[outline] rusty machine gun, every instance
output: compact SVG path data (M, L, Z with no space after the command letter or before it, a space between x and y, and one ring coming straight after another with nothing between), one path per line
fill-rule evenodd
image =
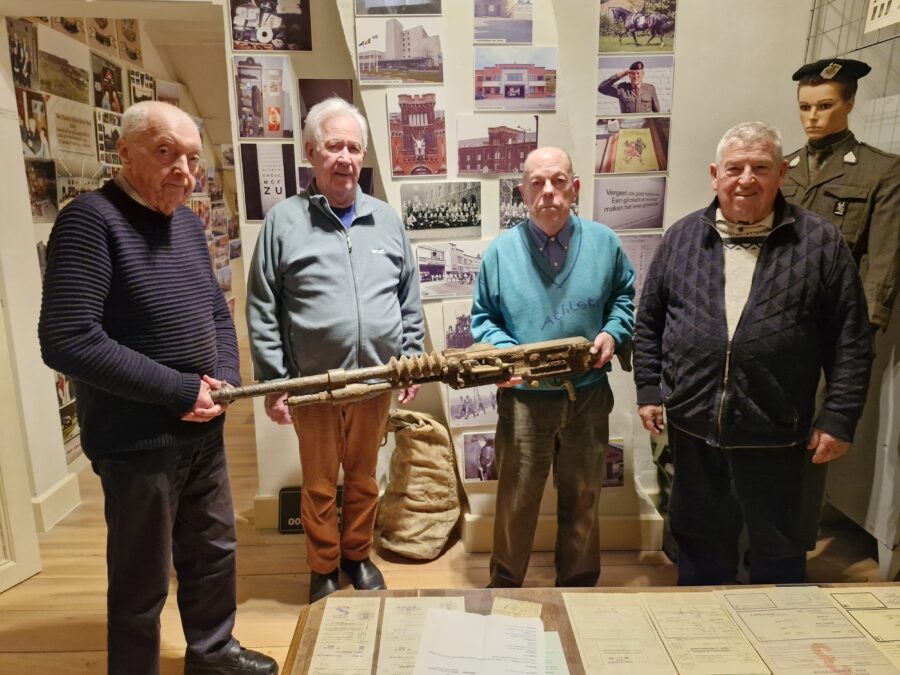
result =
M361 399L379 392L430 382L443 382L455 389L460 389L501 382L517 377L534 387L540 386L538 380L557 376L574 399L574 391L570 379L573 374L589 370L598 358L591 352L592 342L583 338L565 338L497 349L489 344L477 344L465 349L450 349L391 359L386 365L349 370L335 369L322 374L268 382L233 388L225 388L212 392L213 402L226 403L236 399L278 393L288 393L287 406L295 406L326 402L343 403Z

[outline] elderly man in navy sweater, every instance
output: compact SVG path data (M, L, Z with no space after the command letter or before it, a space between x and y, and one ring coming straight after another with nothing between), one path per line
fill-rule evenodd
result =
M580 186L567 153L557 147L536 148L526 159L521 190L530 218L496 239L484 255L474 294L472 313L472 338L501 347L578 335L593 341L597 359L593 371L573 376L571 387L563 388L562 383L543 381L540 389L530 390L515 377L498 391L498 422L495 445L499 479L492 555L490 567L492 587L521 587L527 570L542 494L552 465L558 491L556 556L557 586L594 586L600 575L599 526L599 499L613 397L606 377L614 351L631 340L633 328L634 269L624 253L617 236L606 226L576 217L570 213Z
M224 406L212 402L210 391L239 381L238 347L233 322L210 265L203 223L182 203L191 194L200 160L201 141L195 122L178 108L157 101L134 104L124 115L118 150L124 166L118 177L99 190L81 196L59 214L49 241L39 331L43 359L49 366L74 378L83 447L102 483L108 532L108 673L160 673L160 614L168 593L170 562L173 558L178 578L178 604L187 645L185 673L277 674L277 664L268 656L242 648L232 635L236 609L235 526L223 439Z

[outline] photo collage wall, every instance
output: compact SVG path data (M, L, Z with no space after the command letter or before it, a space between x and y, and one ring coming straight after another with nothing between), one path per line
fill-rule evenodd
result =
M162 100L180 106L181 84L165 81L144 69L140 26L138 20L61 17L6 18L12 73L38 259L42 275L46 261L46 246L56 215L80 194L97 189L117 174L122 166L116 147L121 134L122 115L129 105L146 100ZM211 166L203 168L188 204L200 216L207 228L211 263L232 307L230 259L239 256L241 251L236 210L230 216L223 202L222 173ZM81 454L79 426L72 383L66 376L55 372L57 400L67 462L71 462Z
M373 137L388 139L390 171L382 175L399 186L400 203L396 205L414 247L424 302L441 302L444 341L433 348L470 346L469 324L472 290L488 240L482 238L483 209L498 210L501 231L528 218L519 188L525 157L540 144L541 117L556 114L560 71L557 45L534 43L534 11L547 0L471 0L473 37L447 34L441 0L354 0L356 80L308 79L309 72L297 73L288 51L311 49L308 2L296 5L307 21L295 21L296 45L276 44L277 36L265 31L266 15L247 16L247 3L232 0L234 78L246 214L249 220L262 220L271 206L305 188L312 178L298 141L307 110L333 94L353 102L354 87L383 90L388 128L372 128ZM674 59L675 0L598 0L595 154L594 218L616 230L641 279L661 236L665 201ZM493 386L460 391L446 390L447 419L456 439L465 481L484 482L496 479L492 464L497 389ZM448 117L444 66L459 48L473 50L474 70L466 113ZM613 440L609 450L608 485L623 485L623 443ZM481 187L487 180L499 183L499 202L483 204ZM447 141L450 129L456 130L456 148ZM361 185L371 194L371 181L362 176ZM294 105L301 125L294 129ZM457 158L455 176L451 170L453 152Z

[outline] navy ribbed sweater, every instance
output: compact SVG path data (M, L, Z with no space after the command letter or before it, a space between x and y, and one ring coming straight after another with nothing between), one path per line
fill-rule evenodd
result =
M182 206L169 218L140 205L110 181L102 189L80 196L59 214L49 239L40 320L38 330L43 359L47 365L74 378L82 445L89 459L112 452L157 448L192 441L221 427L223 415L208 423L181 422L180 416L190 410L197 397L203 373L238 385L240 380L237 342L232 319L212 271L203 224L189 208Z

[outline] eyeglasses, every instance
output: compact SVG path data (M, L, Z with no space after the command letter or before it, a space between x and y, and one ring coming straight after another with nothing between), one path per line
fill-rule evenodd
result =
M345 148L349 155L354 157L361 156L365 153L361 144L353 141L348 141L336 139L329 139L322 142L322 148L330 154L340 154Z

